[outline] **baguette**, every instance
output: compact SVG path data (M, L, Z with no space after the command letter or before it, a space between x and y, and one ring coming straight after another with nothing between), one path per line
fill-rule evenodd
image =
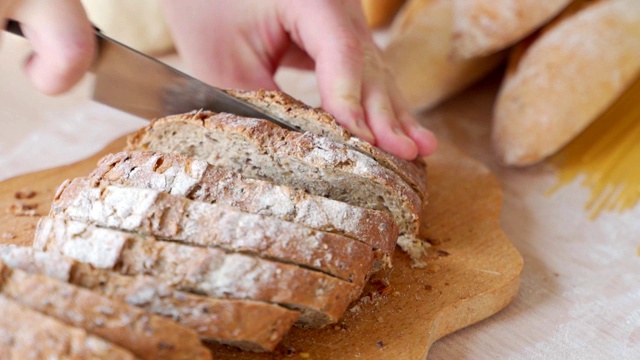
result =
M390 23L399 9L403 4L405 0L361 0L361 4L368 24L371 28L376 28L384 26Z
M520 166L534 164L552 154L565 145L612 104L640 73L640 2L632 0L600 0L576 5L579 9L569 8L572 13L549 25L529 46L523 45L515 51L495 105L492 141L499 159L505 164Z
M127 150L150 150L183 153L252 178L267 179L279 184L305 190L312 194L343 201L356 206L385 211L391 214L403 235L417 237L422 203L418 195L397 175L361 153L328 138L308 133L303 134L286 130L264 120L244 118L229 114L217 114L205 111L200 111L158 119L131 136L128 142Z
M398 233L398 227L387 214L382 212L349 205L345 203L309 194L304 191L277 185L267 181L246 178L238 174L206 164L206 162L178 154L168 154L146 151L132 151L106 155L99 162L98 166L89 176L90 181L96 183L104 182L120 186L148 188L186 197L193 200L235 207L242 211L268 216L273 216L279 219L298 223L318 230L337 233L363 242L380 251L389 261L393 253Z
M470 59L453 59L450 55L452 47L453 29L453 5L451 0L409 0L396 17L391 27L388 46L383 50L383 55L401 91L407 100L409 107L414 111L420 111L432 108L482 78L497 66L504 57L502 53Z
M234 208L192 201L184 197L164 193L151 189L91 184L87 178L77 178L63 183L58 190L51 206L51 214L104 227L114 228L198 246L217 247L230 251L254 254L261 257L295 264L327 273L353 283L358 287L363 287L371 272L373 263L373 249L368 245L340 235L317 231L297 224L263 216L241 212Z
M484 56L500 51L524 38L549 21L573 1L571 0L481 0L453 0L454 12L454 25L452 49L452 57L460 59L467 59Z
M0 262L0 292L5 296L25 306L73 326L82 328L115 344L130 350L142 359L208 359L212 357L207 349L202 346L195 332L164 318L148 314L142 310L101 296L92 292L45 276L29 274L20 270L13 269Z
M147 274L180 290L202 294L217 298L248 299L280 304L301 311L297 325L312 327L321 327L338 321L351 301L359 295L361 290L350 283L327 275L288 264L273 262L250 256L236 253L229 254L214 248L201 248L157 240L153 238L111 229L99 228L83 223L57 218L42 218L36 230L34 249L57 252L81 262L88 263L98 268L113 270L124 275Z
M412 162L398 158L350 134L346 129L339 125L333 116L319 108L312 108L281 91L271 91L263 90L255 91L227 90L227 93L250 103L283 122L297 129L328 137L335 141L343 143L356 150L374 159L381 165L396 173L417 192L423 202L426 202L428 197L426 177L426 164L421 156Z
M95 268L88 264L81 263L53 252L41 252L29 247L20 247L13 245L0 246L0 260L9 266L29 273L47 276L85 288L102 295L140 307L151 313L171 318L175 321L196 331L202 339L239 347L244 350L259 352L272 351L298 318L298 313L275 305L247 300L216 299L178 291L148 276L143 275L125 276L112 272Z
M137 358L129 351L95 336L88 334L85 330L73 327L39 313L0 295L0 359L32 360L51 359L103 359L107 360L116 359L128 360Z

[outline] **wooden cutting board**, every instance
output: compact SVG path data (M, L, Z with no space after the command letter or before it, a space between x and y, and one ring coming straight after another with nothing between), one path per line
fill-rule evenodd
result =
M428 180L431 193L429 203L425 208L424 223L421 232L433 246L428 251L428 267L414 270L407 255L399 251L394 254L394 268L374 277L365 290L363 296L347 313L339 324L320 330L294 329L273 354L252 354L212 343L211 348L218 359L269 359L292 358L327 359L424 359L432 343L443 336L488 317L507 306L517 293L522 265L522 258L505 236L499 225L502 202L502 194L497 181L487 168L444 142L437 154L428 159ZM93 169L98 159L106 153L119 151L124 145L124 139L119 139L95 156L74 164L17 177L0 183L0 242L30 245L38 217L48 213L50 203L57 187L64 179L86 175Z

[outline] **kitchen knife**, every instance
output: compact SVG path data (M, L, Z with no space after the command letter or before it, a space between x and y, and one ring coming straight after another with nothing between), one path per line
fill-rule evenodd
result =
M117 41L106 36L96 28L95 33L98 46L96 58L90 70L95 76L92 99L96 101L146 119L152 119L199 109L236 114L241 116L265 119L290 130L298 130L267 114L251 104L236 98L217 88L213 87ZM6 30L16 35L24 36L18 22L9 19Z

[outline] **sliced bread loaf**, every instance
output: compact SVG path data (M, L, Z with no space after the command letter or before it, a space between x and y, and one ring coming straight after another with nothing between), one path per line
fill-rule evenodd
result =
M247 300L216 299L175 290L153 278L145 275L125 276L109 271L95 268L89 264L79 262L55 252L42 252L29 247L20 247L13 245L0 245L0 260L9 266L29 273L43 275L73 284L144 309L149 312L171 318L177 322L196 331L202 339L219 342L250 351L272 351L299 317L298 313L273 304Z
M151 189L94 184L85 178L77 178L63 183L58 190L51 206L51 213L75 220L138 233L199 246L219 247L228 251L252 253L262 257L296 264L327 273L353 283L358 287L363 287L372 270L373 262L373 251L371 246L340 235L322 232L290 222L255 214L244 213L234 208L190 200L182 196L172 195Z
M416 191L424 202L427 198L426 165L421 157L411 162L398 158L350 134L346 129L339 125L333 116L320 108L313 108L303 103L283 92L262 90L255 91L233 90L226 90L229 94L248 102L261 109L268 114L297 129L328 137L345 144L371 157L387 168L395 172Z
M320 273L288 264L270 261L238 253L226 253L222 250L189 246L165 241L158 241L154 238L111 229L100 228L79 222L57 218L43 218L37 226L34 247L39 250L60 252L64 255L99 268L114 270L123 274L148 274L180 290L194 292L218 298L250 299L280 304L301 311L298 325L320 327L338 321L351 301L359 295L361 289L351 283Z
M310 194L305 191L277 185L272 182L248 178L182 154L168 154L150 151L130 151L107 155L101 159L96 169L89 175L89 179L94 183L106 182L117 185L148 188L186 197L193 200L235 207L246 212L268 216L273 216L283 220L295 222L318 230L341 234L368 244L388 257L392 256L398 235L398 228L390 216L383 212L350 205L346 203Z
M76 328L42 314L5 297L0 294L0 359L15 360L68 359L102 359L109 360L113 359L132 360L138 358L129 351L95 336L88 334L84 329Z
M196 333L165 318L149 314L141 309L99 295L95 293L46 276L29 274L23 271L11 268L0 262L0 291L2 295L32 309L57 319L72 326L82 328L113 343L130 350L137 356L144 359L211 359L211 354L200 342Z
M217 114L205 111L200 111L158 119L129 138L128 149L149 150L183 153L252 178L267 179L279 184L305 190L315 195L325 196L357 206L390 212L403 234L417 237L422 203L420 197L395 173L383 167L371 158L329 138L313 134L289 131L265 120L244 118L229 114Z

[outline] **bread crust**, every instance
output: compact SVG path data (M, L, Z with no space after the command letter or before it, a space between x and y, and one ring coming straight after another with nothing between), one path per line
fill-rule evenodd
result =
M83 329L73 327L37 312L15 302L0 294L0 359L38 360L43 359L102 359L109 360L113 359L132 360L138 358L129 351L88 333Z
M61 185L51 206L51 213L87 223L153 236L160 239L207 247L218 247L228 251L253 254L266 259L291 263L324 272L350 282L362 288L372 271L373 261L373 251L370 246L343 236L314 230L297 224L263 216L241 212L234 208L190 200L182 196L173 195L150 189L93 184L86 178L76 178Z
M217 114L206 111L199 111L158 119L129 137L127 150L150 150L181 153L205 160L214 166L221 166L249 177L269 180L279 184L305 190L313 194L347 202L353 205L389 212L399 226L402 233L418 236L420 214L422 203L418 195L396 174L381 166L371 158L329 138L309 133L299 133L286 130L265 120L244 118L229 114Z
M90 181L94 183L104 182L116 185L154 189L175 195L185 196L193 200L237 208L242 211L265 216L273 216L282 220L294 222L318 230L340 234L365 243L389 257L393 255L399 230L392 218L383 212L354 206L327 198L311 195L307 192L273 184L272 182L248 178L221 168L212 166L203 161L179 154L168 154L150 151L129 151L108 155L100 160L97 167L89 176Z
M554 153L571 140L617 99L636 77L640 70L640 2L629 0L604 0L600 1L589 1L575 13L571 7L566 11L572 11L572 15L564 16L544 29L540 36L516 49L497 99L494 113L492 141L499 159L505 164L520 166L534 164Z
M426 164L421 156L412 161L398 158L354 136L350 132L340 125L332 115L320 108L313 108L283 92L263 90L254 91L234 90L227 90L228 93L252 104L291 126L302 131L307 131L321 136L325 136L339 142L343 143L360 152L371 157L381 165L396 173L417 192L423 202L427 201L428 197L426 175Z
M348 282L327 275L288 264L274 262L247 255L233 253L229 254L214 248L201 248L174 243L112 229L98 228L84 223L58 218L48 218L39 222L33 247L40 250L57 252L81 262L88 263L98 268L113 270L125 275L147 274L179 290L207 295L215 298L248 299L280 304L300 311L299 326L321 327L338 321L351 301L360 295L361 289Z
M12 245L0 246L0 260L9 266L29 273L47 276L85 288L102 295L142 308L151 313L171 318L175 321L196 331L202 339L235 346L247 351L273 351L298 318L298 313L279 306L251 300L216 299L175 290L153 278L145 275L125 276L106 270L94 268L90 264L82 263L53 252L42 252L31 248Z
M524 38L549 21L573 0L453 0L454 12L454 33L452 47L452 57L460 59L469 59L489 55L505 48Z
M11 268L1 262L0 269L2 285L0 290L3 295L23 305L73 326L79 327L131 351L142 359L211 359L211 353L201 345L198 336L193 330L183 327L168 319L149 314L142 310L119 301L112 300L87 290L45 276L29 274L23 271Z

